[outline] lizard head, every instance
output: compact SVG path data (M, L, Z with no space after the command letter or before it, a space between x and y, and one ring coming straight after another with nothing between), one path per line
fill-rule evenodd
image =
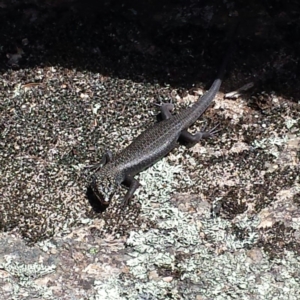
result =
M103 204L104 204L108 205L113 196L118 189L119 185L116 180L116 177L108 170L101 169L94 175L91 186L93 192L99 201Z

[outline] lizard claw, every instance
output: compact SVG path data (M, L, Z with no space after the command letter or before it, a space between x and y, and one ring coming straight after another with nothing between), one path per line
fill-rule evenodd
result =
M154 103L152 104L158 107L161 107L162 105L162 103Z
M88 165L84 167L86 169L95 170L95 172L98 171L98 170L102 165L101 161L100 163L92 164L93 165Z
M164 120L169 119L172 115L171 113L174 109L174 104L173 106L172 99L170 102L166 103L160 101L160 103L154 103L154 105L158 106L160 109L163 121ZM160 99L161 101L161 98Z
M220 125L218 122L215 126L208 131L210 136L210 137L214 137L217 135L215 134L219 132L223 129L219 128L220 126Z
M212 128L208 130L206 130L207 128L207 126L205 125L202 127L200 132L202 136L202 138L204 138L215 137L218 132L222 130L218 128L220 124L219 123Z
M166 103L162 101L161 97L159 97L160 102L158 103L156 102L152 104L159 107L161 107L165 105L172 105L173 108L173 103L171 98L170 102Z

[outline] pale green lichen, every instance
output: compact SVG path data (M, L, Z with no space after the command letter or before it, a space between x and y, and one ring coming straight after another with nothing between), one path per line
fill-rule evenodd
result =
M280 156L280 152L278 148L279 147L287 144L288 140L288 138L289 137L285 136L282 138L281 138L277 136L276 137L272 137L259 140L255 140L252 145L254 148L255 149L262 149L267 153L272 155L276 158L278 158Z
M122 289L120 281L119 281L115 275L108 280L104 282L102 281L95 281L94 286L94 287L96 291L95 295L89 298L89 300L120 300L125 299L120 296Z
M22 264L18 262L14 262L14 258L10 256L5 256L5 262L0 263L0 268L6 271L13 276L13 278L9 277L4 280L11 284L12 288L11 295L11 299L33 299L33 297L40 297L43 299L47 299L51 300L56 298L53 298L52 291L46 287L40 286L35 283L34 280L49 274L55 271L56 267L55 265L46 266L42 264L37 263L29 264ZM15 280L16 277L19 280ZM26 298L23 296L26 295Z
M29 281L51 273L56 269L55 265L46 266L42 264L37 263L29 264L21 264L13 261L12 257L7 257L6 262L1 265L1 267L14 276L18 277L20 279L20 283L26 285Z
M211 242L215 244L223 244L226 248L226 249L230 251L234 251L238 249L242 249L246 246L248 247L254 244L258 239L258 234L255 230L260 221L257 217L249 219L246 215L245 218L238 221L235 224L236 227L241 230L247 230L248 235L243 240L239 239L233 234L228 233L232 227L232 223L227 220L220 218L211 218L203 220L202 223L203 225L202 230L205 234L209 236Z
M297 120L291 118L287 118L285 121L285 126L286 124L287 129L291 129L293 126L299 122L299 119Z
M278 149L279 146L282 146L286 144L288 140L288 137L286 136L282 138L278 137L272 137L259 140L255 140L252 145L254 148L255 149L262 149L277 158L279 157L280 153L280 152Z
M179 174L186 179L187 184L192 183L180 166L173 166L168 164L165 158L154 166L140 175L140 180L144 186L137 193L142 205L142 215L152 220L156 220L156 227L145 232L143 230L131 232L126 244L132 250L128 254L132 257L126 262L134 279L125 277L119 283L117 296L112 292L108 297L103 294L104 285L99 288L97 299L160 299L193 299L197 296L207 299L251 299L255 297L259 299L300 299L299 278L294 278L293 274L299 272L300 262L290 253L286 254L290 257L281 261L270 262L268 256L262 251L263 256L259 264L251 263L245 249L257 242L258 235L255 229L259 222L258 218L250 218L246 215L242 216L234 224L220 218L212 218L208 212L201 219L200 231L189 215L179 210L170 203L171 194L174 188L174 175ZM247 235L240 240L234 233L237 228L242 231L247 231ZM165 282L163 270L168 270L172 280ZM184 290L180 290L178 282L191 282L185 286ZM217 254L215 247L222 248L222 254ZM274 267L278 267L278 275L274 276ZM159 275L155 278L149 276L153 272ZM177 255L186 254L178 260ZM201 238L201 232L207 239ZM277 280L283 281L277 285ZM174 274L178 274L178 280Z
M45 241L40 241L38 244L39 248L46 253L49 253L47 252L51 251L51 249L55 249L57 247L49 240L43 240Z

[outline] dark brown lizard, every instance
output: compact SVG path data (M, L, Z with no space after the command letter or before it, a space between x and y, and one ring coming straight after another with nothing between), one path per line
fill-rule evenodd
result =
M112 197L122 184L129 188L124 198L124 205L127 205L140 183L134 178L134 176L153 164L166 155L174 148L178 145L179 139L189 143L197 143L200 139L210 137L218 131L214 128L208 131L199 132L193 135L186 130L206 111L212 102L220 87L230 55L231 50L228 50L218 74L210 88L204 95L200 97L195 104L175 115L170 114L173 109L173 104L169 103L162 104L160 107L163 120L151 126L134 139L131 144L113 157L112 153L108 151L105 153L100 163L103 167L98 168L93 177L91 185L92 190L96 197L104 204L108 204Z

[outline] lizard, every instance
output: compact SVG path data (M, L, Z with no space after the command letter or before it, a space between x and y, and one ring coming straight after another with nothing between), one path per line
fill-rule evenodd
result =
M111 151L106 151L97 167L97 169L92 177L91 188L93 193L102 204L108 205L114 194L117 192L121 185L127 186L128 190L123 199L123 205L126 206L139 186L139 182L133 177L152 165L166 155L177 146L179 139L185 142L194 144L200 141L201 139L210 137L215 135L217 126L207 131L200 131L194 134L189 133L187 130L206 110L211 104L220 88L225 71L226 66L229 60L231 49L229 47L216 78L207 92L201 96L192 106L185 109L174 115L171 113L174 107L173 103L164 103L160 105L162 121L154 124L144 131L137 137L125 148L114 156Z

